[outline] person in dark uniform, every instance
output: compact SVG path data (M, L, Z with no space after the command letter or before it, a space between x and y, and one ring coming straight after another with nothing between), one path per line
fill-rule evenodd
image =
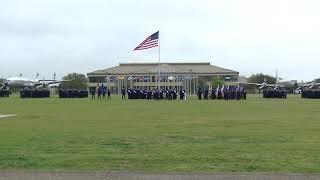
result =
M198 89L197 96L198 94L198 99L201 100L202 98L202 90L200 86Z
M236 90L236 100L240 100L241 96L240 86L238 86Z
M152 97L152 92L153 91L149 90L147 92L147 98L149 101Z
M178 100L178 93L176 89L174 89L174 99L177 100Z
M100 85L98 88L98 99L101 99L102 91L102 87Z
M132 96L131 89L128 89L127 92L128 95L128 99L132 99Z
M95 99L96 91L96 87L90 87L91 98L94 99Z
M102 95L103 99L105 99L106 93L107 90L105 86L103 86L102 89Z
M208 93L209 93L208 89L205 89L204 94L204 99L208 99Z
M212 88L211 93L211 99L215 100L216 98L216 88Z
M185 95L183 90L180 90L180 94L179 92L180 96L180 100L184 100L184 95Z
M159 100L160 98L160 92L157 88L154 93L154 99Z
M111 92L109 88L107 91L107 95L108 97L106 98L111 100Z
M124 86L121 90L122 99L126 99L125 95L126 91L125 87Z

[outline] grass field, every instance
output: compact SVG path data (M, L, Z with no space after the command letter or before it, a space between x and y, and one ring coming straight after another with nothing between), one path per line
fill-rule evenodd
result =
M320 173L320 100L303 100L296 96L291 96L286 100L269 100L256 96L251 95L247 101L200 101L196 100L180 101L162 101L132 100L121 101L119 97L114 96L111 101L93 101L89 99L21 99L14 97L7 99L0 99L0 114L15 114L18 116L0 119L0 169L31 169L50 170L54 169L73 170L120 170L133 171L182 172L307 172Z

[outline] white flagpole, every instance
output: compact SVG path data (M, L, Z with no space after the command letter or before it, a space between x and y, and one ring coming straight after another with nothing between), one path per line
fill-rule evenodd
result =
M158 90L160 90L160 83L161 79L160 74L160 32L159 30L158 37Z

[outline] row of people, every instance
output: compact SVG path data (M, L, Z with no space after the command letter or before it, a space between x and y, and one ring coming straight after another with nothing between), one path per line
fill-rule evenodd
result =
M60 89L59 92L59 98L88 98L88 91L84 90L70 89Z
M0 90L0 97L9 97L10 95L10 91L8 90Z
M95 99L96 98L96 94L97 94L97 98L100 99L106 99L106 95L107 95L107 99L111 99L111 90L107 88L107 87L102 84L101 86L95 87L90 87L89 90L91 95L91 99Z
M159 100L163 99L172 100L180 99L182 100L186 100L186 94L185 90L182 90L178 92L177 91L176 89L164 90L152 89L154 90L142 89L127 89L128 99L152 99ZM124 94L122 91L122 95Z
M128 99L158 99L156 100L163 99L178 99L178 94L176 90L175 89L171 90L159 90L155 89L151 90L143 89L130 89L126 90L126 88L122 86L121 93L121 97L122 99L126 99L126 94L128 95ZM99 83L97 87L90 87L89 89L91 96L92 99L95 99L97 93L98 99L105 99L107 94L107 99L111 99L111 90L102 84L100 86ZM184 99L186 97L184 89L183 91L180 91L179 95L180 99Z
M199 100L204 99L220 99L231 100L235 100L246 99L246 93L245 89L241 86L223 86L220 88L219 86L215 88L210 89L212 90L206 89L203 92L202 88L198 88L198 90L197 95Z
M263 93L263 98L275 98L286 99L287 97L287 92L283 90L264 90Z
M72 89L62 89L64 90L59 90L59 98L87 98L88 96L88 91ZM26 90L20 91L20 98L49 98L50 96L50 91L48 90L28 90L24 89Z
M302 98L315 99L320 99L320 90L305 90L301 92L301 96Z
M126 99L126 92L128 95L128 99L157 99L155 100L166 99L170 100L177 99L186 100L187 94L185 90L180 90L178 93L176 89L164 90L152 89L154 90L144 89L128 89L127 92L124 86L121 90L121 95L122 99ZM239 100L242 99L246 99L246 92L244 88L240 86L224 86L220 88L218 87L210 90L206 89L203 91L199 87L197 94L199 99L202 99L202 95L204 99L227 99L225 100L231 99L235 99ZM98 88L94 87L90 87L91 99L95 99L96 92L98 95L98 99L105 99L106 93L109 99L111 99L111 90L101 84Z
M48 90L25 90L27 89L20 91L20 98L46 98L50 97L50 91Z

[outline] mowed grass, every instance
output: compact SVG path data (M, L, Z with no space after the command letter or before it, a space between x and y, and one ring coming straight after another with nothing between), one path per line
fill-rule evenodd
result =
M320 173L320 100L304 100L297 96L290 96L288 100L272 99L262 99L260 95L250 95L247 101L202 100L174 101L121 100L119 96L113 96L111 101L102 101L87 99L21 99L14 97L0 99L0 114L16 114L18 116L0 119L0 169L32 169L49 170L53 169L72 170L114 170L158 172L305 172Z

